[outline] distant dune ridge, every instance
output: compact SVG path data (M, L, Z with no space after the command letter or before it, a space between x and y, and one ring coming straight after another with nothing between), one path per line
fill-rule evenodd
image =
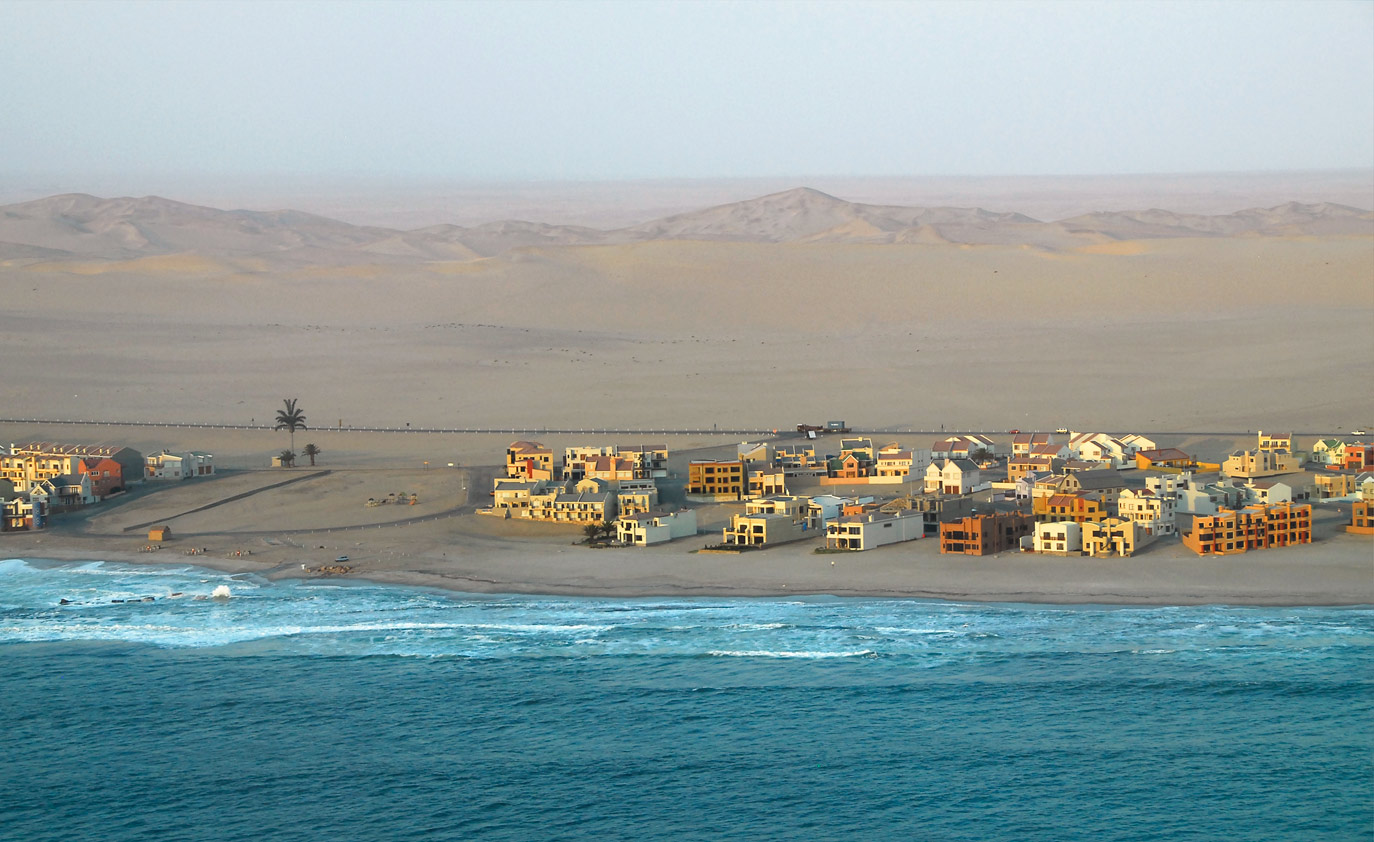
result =
M288 265L343 265L361 263L415 263L474 260L525 247L606 245L668 240L756 243L798 243L1024 245L1052 251L1065 251L1126 240L1211 237L1374 236L1374 212L1334 203L1291 203L1212 216L1158 210L1099 212L1046 223L1018 213L993 212L979 208L886 206L850 202L804 187L610 230L513 220L471 226L437 225L411 230L356 225L299 211L220 210L156 197L104 199L83 194L67 194L0 207L0 260L23 263L81 260L128 260L160 255L191 254L222 259L265 258Z

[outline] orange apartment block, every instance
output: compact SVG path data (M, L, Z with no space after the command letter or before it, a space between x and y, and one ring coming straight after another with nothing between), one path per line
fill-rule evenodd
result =
M747 491L747 479L744 462L740 460L698 460L689 463L686 494L721 499L743 499Z
M1183 543L1199 555L1223 555L1243 553L1252 550L1311 543L1311 506L1286 503L1270 506L1256 505L1237 510L1222 509L1217 515L1195 517L1191 530L1181 535Z
M1034 524L1032 517L1020 512L1012 512L986 515L978 515L940 524L940 552L947 554L985 555L1018 549L1021 538L1031 534Z
M1374 508L1370 501L1360 499L1353 504L1351 524L1346 527L1346 531L1350 533L1368 535L1374 535L1374 512L1370 511Z

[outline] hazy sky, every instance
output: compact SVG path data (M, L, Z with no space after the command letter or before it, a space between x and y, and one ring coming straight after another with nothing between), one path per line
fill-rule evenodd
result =
M402 176L454 179L597 179L849 174L1008 174L1232 171L1374 166L1374 2L1218 3L961 2L957 3L545 3L23 2L0 0L0 172L6 180L79 179L114 174L260 174Z

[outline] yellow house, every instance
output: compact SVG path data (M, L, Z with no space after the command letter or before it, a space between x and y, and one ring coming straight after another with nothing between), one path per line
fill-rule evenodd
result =
M1108 557L1112 555L1130 557L1152 538L1132 520L1117 518L1106 518L1099 522L1086 522L1082 524L1082 550L1084 555L1096 557Z
M808 537L807 524L804 520L799 522L791 515L785 514L746 513L732 515L729 526L723 529L723 543L731 545L760 547L766 545L782 543Z
M1288 453L1293 453L1292 441L1293 437L1291 432L1286 434L1266 434L1261 430L1257 434L1257 449L1261 451L1280 451Z
M1297 459L1286 451L1272 450L1256 450L1252 451L1235 451L1223 462L1222 471L1226 476L1248 478L1271 476L1298 471L1301 467Z

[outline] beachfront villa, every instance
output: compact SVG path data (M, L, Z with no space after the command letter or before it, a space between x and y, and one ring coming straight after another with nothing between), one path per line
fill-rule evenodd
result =
M843 516L826 524L826 548L840 550L863 551L890 544L925 538L924 518L921 512L909 511L888 512L876 511Z
M1021 538L1031 534L1033 523L1031 516L1020 512L1009 512L966 517L956 521L942 522L939 527L940 552L946 554L987 555L1019 548Z
M672 512L640 512L622 515L616 520L617 536L620 543L633 546L645 546L662 543L677 539L697 535L697 513L693 510L684 509Z

